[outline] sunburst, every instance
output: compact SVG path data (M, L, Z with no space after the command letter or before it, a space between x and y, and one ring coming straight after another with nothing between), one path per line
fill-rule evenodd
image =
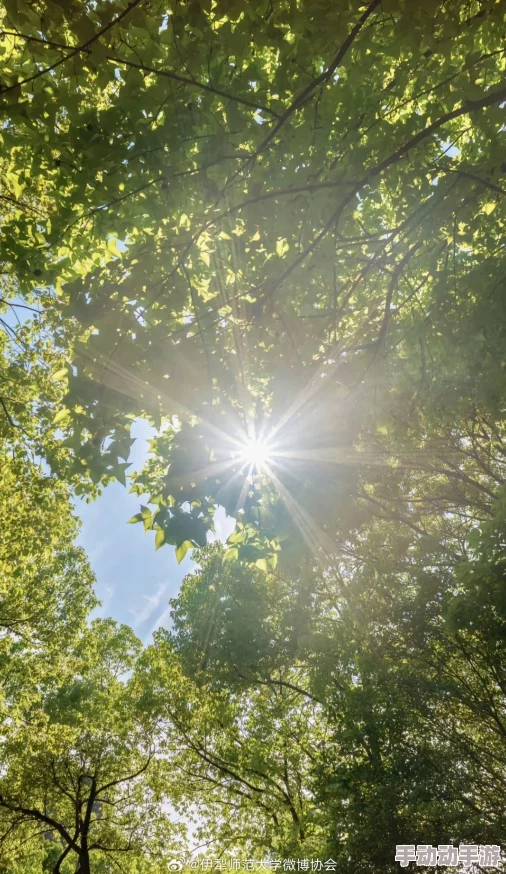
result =
M251 439L241 448L240 455L244 460L247 465L251 467L254 472L264 472L273 459L272 453L268 442L260 439Z
M192 425L198 422L208 446L212 448L213 460L171 480L173 487L185 486L189 478L194 482L204 482L211 479L222 484L216 494L218 502L226 497L227 491L238 486L238 493L234 516L243 511L252 488L264 488L268 480L280 496L296 529L318 560L324 562L332 549L331 539L325 530L300 503L299 489L292 492L293 484L299 480L303 489L310 488L313 476L309 469L322 467L374 463L375 459L357 453L350 449L336 446L312 448L311 442L319 433L325 418L300 409L300 402L274 426L267 427L265 422L256 421L244 412L245 424L241 425L238 417L232 417L220 426L178 403L172 398L131 374L127 369L109 360L96 363L92 369L94 377L103 384L131 397L176 412L180 422Z

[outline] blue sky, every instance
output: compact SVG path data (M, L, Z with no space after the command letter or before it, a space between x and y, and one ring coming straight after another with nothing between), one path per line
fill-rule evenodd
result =
M82 500L76 501L76 510L83 523L77 542L84 547L97 579L97 594L103 604L96 613L101 616L110 616L119 622L130 625L141 640L148 643L154 630L161 625L166 626L169 620L168 600L177 594L183 577L195 567L189 553L179 566L172 547L167 546L155 551L153 531L145 533L141 524L129 525L128 520L139 510L140 499L116 482L106 488L97 500L89 504ZM132 470L139 470L147 453L147 441L155 433L146 422L137 421L132 428L132 436L137 438L132 448L130 459ZM235 526L235 521L227 517L221 508L215 516L217 538L224 540Z

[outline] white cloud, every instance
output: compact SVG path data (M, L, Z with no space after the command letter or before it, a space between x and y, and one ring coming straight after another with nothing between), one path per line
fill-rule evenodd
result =
M136 626L142 624L148 620L158 608L162 598L167 591L168 587L168 583L160 583L155 593L151 595L143 596L144 605L139 609L130 608L129 612L134 616L134 623Z
M143 641L144 645L148 645L151 641L151 638L154 632L160 627L167 627L172 607L169 605L158 615L154 623L145 637Z

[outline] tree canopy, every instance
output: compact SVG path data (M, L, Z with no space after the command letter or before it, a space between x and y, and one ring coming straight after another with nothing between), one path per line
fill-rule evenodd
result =
M230 441L274 429L279 451L346 453L360 433L369 442L410 395L417 394L417 412L425 418L441 368L451 396L443 405L449 417L471 415L476 402L494 410L503 384L491 386L483 355L498 355L504 329L500 282L503 193L504 11L501 2L416 4L408 2L335 3L137 3L5 6L3 24L5 181L3 251L6 290L38 302L41 320L69 360L67 397L55 421L68 432L65 457L73 475L96 482L125 477L131 417L142 414L180 425L157 440L153 463L132 482L154 500L141 518L157 531L157 544L174 543L181 556L188 545L203 545L218 503L254 522L262 503L265 539L242 539L263 560L275 552L270 541L292 523L276 496L285 489L314 516L319 478L327 481L333 470L312 470L312 490L299 473L276 471L276 489L244 496L238 476L229 481ZM354 489L341 468L334 484L333 512ZM427 439L425 420L415 440Z
M0 311L0 869L6 873L161 874L184 847L182 822L191 822L207 848L259 858L332 857L338 872L393 872L396 843L499 845L504 828L506 710L504 558L506 431L505 207L506 5L501 0L195 0L1 0ZM94 618L93 573L75 541L74 497L92 500L114 479L140 497L134 519L181 560L192 548L198 565L172 603L172 621L144 648L127 627ZM142 417L155 431L143 469L131 471L132 423ZM226 545L208 545L218 506L237 522Z
M29 844L28 855L42 853L44 867L57 873L76 870L88 874L93 871L108 870L115 860L122 859L121 871L153 871L149 858L161 861L171 850L170 842L174 841L174 827L170 828L169 843L164 821L168 819L161 810L161 791L155 780L147 781L145 776L153 770L153 734L136 709L128 683L121 681L121 673L131 669L138 644L129 628L115 628L111 620L96 620L76 642L64 671L44 676L40 693L30 702L23 719L12 729L3 749L3 774L0 784L0 820L3 833L4 856L23 859L23 845Z

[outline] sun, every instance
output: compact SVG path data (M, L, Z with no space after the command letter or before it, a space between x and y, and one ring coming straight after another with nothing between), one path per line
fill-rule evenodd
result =
M271 456L268 445L262 441L252 439L254 440L249 440L242 450L241 454L247 464L260 471L264 469L271 459Z

